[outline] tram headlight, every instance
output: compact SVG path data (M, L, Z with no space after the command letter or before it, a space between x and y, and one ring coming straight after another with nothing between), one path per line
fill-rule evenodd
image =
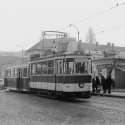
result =
M86 85L83 83L79 83L79 87L82 88Z

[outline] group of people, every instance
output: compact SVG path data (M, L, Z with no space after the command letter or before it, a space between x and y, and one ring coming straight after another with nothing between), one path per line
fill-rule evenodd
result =
M114 89L115 87L115 83L114 78L113 80L109 74L106 79L101 73L99 76L93 77L92 82L93 93L100 93L101 89L103 89L103 93L104 93L108 92L110 95L111 91L111 87L112 88Z

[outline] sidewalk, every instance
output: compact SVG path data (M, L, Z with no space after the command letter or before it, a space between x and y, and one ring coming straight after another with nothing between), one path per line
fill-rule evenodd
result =
M96 95L97 97L97 95L102 96L112 97L121 98L125 98L125 89L114 89L116 90L111 90L111 94L105 93L104 94L102 90L100 93L92 93L92 95Z

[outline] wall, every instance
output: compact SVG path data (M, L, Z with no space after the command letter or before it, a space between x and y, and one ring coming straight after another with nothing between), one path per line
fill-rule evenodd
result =
M115 71L115 76L116 88L125 89L125 71L120 70L116 68Z

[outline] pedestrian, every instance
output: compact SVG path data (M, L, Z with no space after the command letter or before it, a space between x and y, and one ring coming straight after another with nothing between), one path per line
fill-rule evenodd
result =
M106 85L105 78L101 73L101 83L103 91L103 93L106 93L106 88L107 90Z
M100 85L100 81L98 76L96 76L96 92L99 93L100 93L101 90Z
M111 94L111 87L113 83L113 82L110 75L108 74L107 78L106 79L106 87L108 91L109 94Z
M95 93L97 87L95 77L93 77L92 80L92 92Z
M116 80L112 79L112 88L115 89L115 81Z

